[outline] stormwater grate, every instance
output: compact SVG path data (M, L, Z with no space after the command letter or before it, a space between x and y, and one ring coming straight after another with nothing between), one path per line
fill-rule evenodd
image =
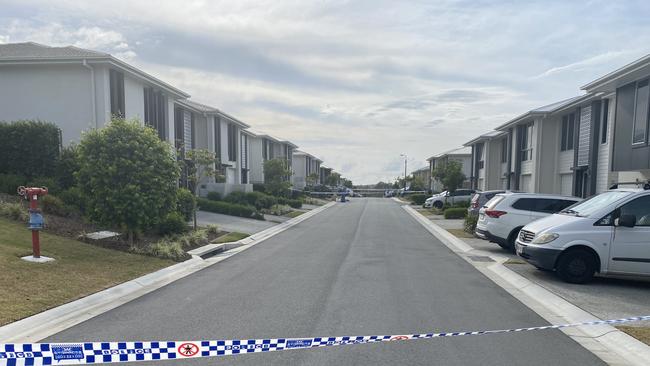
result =
M487 256L483 256L469 255L470 256L466 256L471 260L477 262L494 262L494 260Z

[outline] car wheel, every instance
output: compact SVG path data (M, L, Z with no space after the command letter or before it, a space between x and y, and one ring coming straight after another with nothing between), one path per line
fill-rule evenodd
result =
M505 246L501 246L505 249L510 251L514 253L515 251L515 242L520 230L521 230L521 227L514 229L510 234L507 239Z
M589 282L594 276L596 269L596 261L592 253L581 249L576 249L563 254L559 259L556 268L558 274L562 280L571 283L581 284Z
M442 209L443 205L444 204L440 201L437 201L433 203L433 206L438 209Z

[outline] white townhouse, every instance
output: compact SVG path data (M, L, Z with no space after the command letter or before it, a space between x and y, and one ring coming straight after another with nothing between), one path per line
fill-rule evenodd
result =
M427 166L416 170L410 173L413 178L419 178L423 181L425 189L428 190L431 185L431 181L432 177L430 170L431 169Z
M264 133L254 130L249 130L250 136L249 144L250 146L250 183L257 184L264 183L264 173L263 168L266 161L274 159L281 159L286 165L289 170L292 170L293 158L293 154L297 146L289 141L280 139ZM289 176L286 180L291 180Z
M292 167L293 175L293 187L300 190L307 186L307 177L312 174L316 174L318 177L315 184L320 184L320 165L322 161L314 156L303 151L295 150L293 153L293 163Z
M488 190L507 189L508 161L508 144L507 133L500 131L492 131L475 138L463 145L471 148L470 188L478 190Z
M650 101L650 54L593 81L582 87L587 93L600 94L603 100L609 100L608 107L608 119L601 124L601 150L598 155L597 165L612 169L607 184L621 183L644 182L650 181L650 127L649 123Z
M174 146L183 154L188 149L206 149L215 153L220 162L220 167L225 177L224 182L217 182L212 178L200 182L199 194L205 196L210 191L215 191L225 196L234 191L241 191L248 192L252 191L252 185L249 181L249 165L250 135L244 131L250 126L216 108L188 100L176 101L174 112L174 121L176 141Z
M322 184L326 184L327 179L330 177L334 169L321 165L319 171L319 175L320 183Z
M455 161L461 164L463 174L465 175L466 179L461 188L470 188L471 166L471 149L466 147L461 147L435 155L427 159L429 166L430 175L432 175L435 170L439 168L443 168L449 161ZM444 188L442 182L432 178L430 189L434 192L441 192Z
M157 131L161 139L174 143L175 139L174 118L174 106L176 102L188 98L188 94L108 54L74 47L51 47L31 42L25 43L0 44L0 121L11 121L25 119L41 120L54 123L62 129L62 143L78 142L83 131L104 126L114 114L128 119L136 118Z
M609 151L607 122L611 117L608 98L600 94L585 94L531 110L515 118L496 128L498 132L506 135L507 154L503 153L499 167L505 178L505 186L486 185L484 189L509 189L527 192L550 193L587 197L605 191L612 179L607 163L609 159ZM482 154L480 140L471 144L476 155ZM497 168L490 159L486 172ZM475 168L476 177L480 179L478 169Z

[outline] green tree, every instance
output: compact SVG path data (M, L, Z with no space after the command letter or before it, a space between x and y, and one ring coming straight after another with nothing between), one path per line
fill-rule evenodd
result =
M308 186L314 186L318 180L319 176L317 173L310 173L306 178L307 187Z
M408 180L409 184L409 190L412 191L420 191L425 190L425 185L424 181L421 177L417 176L410 176Z
M177 184L180 170L172 146L166 142L160 140L155 130L148 127L142 127L138 120L128 121L115 118L105 128L88 132L82 137L79 147L79 169L76 175L79 186L86 198L86 211L92 221L126 231L131 244L136 233L152 227L168 214L175 209Z
M325 184L331 186L336 186L338 185L341 178L341 175L338 173L333 172L327 177L324 183Z
M58 183L62 189L68 189L74 187L76 183L74 175L79 169L79 159L78 146L72 144L62 149L57 164L57 170L55 174Z
M351 180L345 178L341 178L341 181L343 186L351 189L353 188L353 184Z
M377 183L374 186L375 189L384 189L384 190L392 188L393 185L392 184L381 181Z
M211 177L219 178L222 174L219 170L215 169L216 166L220 166L220 162L215 153L205 149L193 149L195 150L190 150L185 153L184 167L187 178L188 187L187 187L194 196L198 196L198 191L199 183ZM193 225L195 230L197 227L197 220L196 213L197 209L196 204L196 200L194 200L193 217Z
M264 169L265 187L266 192L275 196L285 196L291 185L288 179L292 173L287 167L287 165L285 161L281 159L271 159L264 162L263 171Z
M443 184L443 187L450 192L453 192L462 185L466 178L462 171L462 164L458 162L454 161L450 161L443 166L434 170L432 176Z

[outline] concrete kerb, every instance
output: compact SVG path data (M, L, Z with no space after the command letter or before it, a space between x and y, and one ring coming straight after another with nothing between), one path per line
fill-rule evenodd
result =
M310 218L335 204L331 202L325 205L270 228L236 242L224 243L224 251L204 259L195 254L188 260L157 271L85 297L4 326L0 327L0 343L25 343L36 342L101 314L173 282L217 263L241 252ZM201 249L214 249L215 243L207 246L195 249L197 253L205 256L210 250Z
M463 241L457 238L409 206L402 206L405 210L446 246L528 307L552 324L573 323L601 320L552 292L509 269L504 264L507 258L473 248ZM599 325L561 329L561 331L610 365L650 365L650 347L610 325ZM495 263L475 262L468 258L467 254L491 257Z

